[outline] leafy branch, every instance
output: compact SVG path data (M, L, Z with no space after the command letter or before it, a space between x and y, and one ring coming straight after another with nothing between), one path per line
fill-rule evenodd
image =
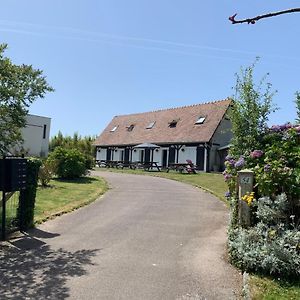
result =
M268 18L280 15L287 14L291 13L300 12L300 8L294 8L290 9L276 12L269 13L261 15L256 16L256 17L244 19L238 20L235 19L237 15L236 13L228 18L231 23L234 24L239 24L243 23L254 24L259 20L264 18Z

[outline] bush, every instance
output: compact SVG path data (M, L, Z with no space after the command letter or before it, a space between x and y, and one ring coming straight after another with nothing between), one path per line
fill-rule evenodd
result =
M85 155L85 165L88 170L90 170L94 168L95 166L95 158L90 155L85 154L84 157Z
M265 131L256 147L248 150L238 157L228 155L226 159L224 177L228 185L231 208L231 221L229 231L229 252L232 262L243 270L283 276L300 276L300 233L299 229L300 215L300 126L288 123L283 125L275 125ZM237 178L238 171L245 168L250 169L254 172L255 183L253 201L248 202L250 195L244 197L251 211L251 227L243 228L239 225L238 214L238 198L236 194Z
M237 227L229 230L229 252L232 262L238 267L246 271L253 271L273 275L294 277L298 278L300 275L300 232L294 221L294 216L288 216L288 211L289 203L285 194L276 197L274 201L267 197L262 198L257 201L255 205L257 211L255 212L258 222L254 227L248 229Z
M39 180L41 184L43 187L47 187L48 186L51 179L53 175L53 169L49 160L44 160L39 170Z
M254 173L255 177L255 187L256 197L270 196L273 200L278 195L282 193L286 193L289 203L289 212L295 215L298 222L300 218L300 142L300 126L289 124L272 126L270 129L266 130L265 134L262 138L259 149L250 149L240 157L227 156L225 164L227 169L224 172L224 177L228 185L231 194L234 195L236 188L237 172L243 168L251 169Z
M293 125L288 123L280 126L272 126L268 132L265 135L262 142L262 147L264 152L261 158L258 160L249 161L249 164L253 169L255 173L258 190L261 195L277 195L283 192L287 194L288 198L291 202L292 206L295 206L295 201L300 200L300 125Z
M49 154L48 160L55 174L60 178L67 179L71 179L80 177L87 174L87 170L85 157L79 150L75 149L65 149L61 147L57 147L54 151Z

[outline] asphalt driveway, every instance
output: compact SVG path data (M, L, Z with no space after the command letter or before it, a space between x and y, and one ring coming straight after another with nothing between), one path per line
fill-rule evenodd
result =
M1 257L0 276L0 289L1 299L118 299L142 300L210 299L236 299L241 293L241 275L227 263L225 258L226 228L228 212L224 204L208 193L185 184L165 179L145 176L119 174L108 172L96 172L95 174L102 176L109 182L111 189L100 199L88 206L50 221L29 232L28 236L12 241L14 248Z

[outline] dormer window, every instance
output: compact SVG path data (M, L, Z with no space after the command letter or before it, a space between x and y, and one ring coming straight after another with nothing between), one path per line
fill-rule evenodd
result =
M147 129L152 129L154 126L156 122L154 121L155 122L150 122L146 128Z
M117 130L118 126L114 126L110 131L111 132L115 132Z
M131 125L126 127L127 129L127 131L131 132L134 128L135 126L136 125L132 124Z
M203 124L206 118L207 117L200 116L196 122L195 123L196 125L201 124Z
M175 128L176 127L179 120L178 119L174 119L170 122L169 123L169 127L171 128Z

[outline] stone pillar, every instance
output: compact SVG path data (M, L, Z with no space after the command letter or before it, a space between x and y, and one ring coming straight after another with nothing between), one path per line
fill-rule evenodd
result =
M249 194L254 191L253 190L254 175L253 171L245 169L246 170L239 171L238 174L238 188L239 204L238 208L239 224L244 227L247 227L251 225L250 214L250 208L246 202L242 200L241 200L244 195Z

